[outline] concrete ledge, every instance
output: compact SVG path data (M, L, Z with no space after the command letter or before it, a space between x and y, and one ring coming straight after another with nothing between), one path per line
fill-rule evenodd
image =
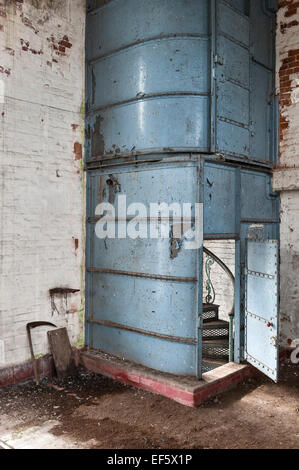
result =
M80 363L87 369L116 380L122 383L147 390L174 400L184 405L191 407L195 407L212 397L227 390L237 384L245 380L257 372L252 366L241 364L229 363L212 371L203 374L203 378L200 382L193 377L183 377L169 374L165 374L125 360L104 353L100 351L89 350L81 354L80 359Z
M9 385L13 385L34 378L34 373L31 359L23 363L15 365L9 365L0 369L0 387L4 387ZM40 378L41 379L45 377L51 377L56 374L53 358L51 354L47 354L36 360ZM80 349L74 348L73 349L74 358L76 367L79 367L80 357L81 353L86 350L86 347Z
M293 167L291 168L278 168L273 171L273 190L280 192L287 191L299 191L299 167Z

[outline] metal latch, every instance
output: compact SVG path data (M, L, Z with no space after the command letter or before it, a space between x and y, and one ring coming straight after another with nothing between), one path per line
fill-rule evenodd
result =
M224 65L224 59L217 54L214 57L214 62L215 64Z
M270 338L270 344L276 348L277 348L277 338L273 336Z

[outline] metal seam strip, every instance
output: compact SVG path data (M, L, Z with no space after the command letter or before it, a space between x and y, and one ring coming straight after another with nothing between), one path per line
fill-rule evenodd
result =
M176 98L181 97L210 97L212 93L208 92L162 92L164 93L149 94L145 94L139 97L135 97L109 104L104 105L99 107L89 108L86 113L86 116L108 109L129 104L137 103L143 101L148 101L160 98L164 99L176 97Z
M273 374L276 372L271 368L268 366L267 366L260 361L255 358L252 356L246 351L246 355L248 359L249 358L254 362L256 363L263 368L267 369L269 371Z
M114 328L120 329L140 334L147 336L156 337L156 338L174 342L178 342L188 344L196 344L196 340L193 338L187 338L168 335L150 331L148 331L133 327L105 320L100 320L92 318L87 321L93 324Z
M111 56L118 53L134 47L152 42L159 40L172 39L199 39L208 40L211 36L207 34L192 34L184 33L182 34L173 34L154 36L147 39L136 41L127 45L125 45L101 55L100 55L88 60L88 65L92 65L96 62Z
M87 267L87 271L89 272L109 274L116 275L127 276L141 278L160 280L165 281L176 282L197 283L197 278L179 277L163 275L159 275L144 273L131 272L119 270L107 269L97 268L91 267Z

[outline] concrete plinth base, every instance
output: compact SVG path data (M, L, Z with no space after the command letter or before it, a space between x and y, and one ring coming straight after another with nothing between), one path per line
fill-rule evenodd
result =
M81 364L88 370L98 373L116 380L125 384L144 389L169 398L189 407L194 407L198 406L210 398L220 393L225 391L250 377L256 373L256 369L248 365L232 363L227 364L204 374L200 382L193 377L184 377L158 372L140 365L135 364L129 361L123 360L96 350L89 350L82 353L80 357Z

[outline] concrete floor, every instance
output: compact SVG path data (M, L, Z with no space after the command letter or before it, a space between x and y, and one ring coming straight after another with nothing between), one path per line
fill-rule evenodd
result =
M181 449L254 448L280 448L291 449L299 447L299 367L282 364L282 381L277 385L260 375L213 399L196 409L188 408L166 398L119 384L103 377L81 370L77 377L62 381L56 379L44 380L39 387L30 382L17 386L0 389L0 447L22 449L92 448L121 449L152 449L175 448Z

